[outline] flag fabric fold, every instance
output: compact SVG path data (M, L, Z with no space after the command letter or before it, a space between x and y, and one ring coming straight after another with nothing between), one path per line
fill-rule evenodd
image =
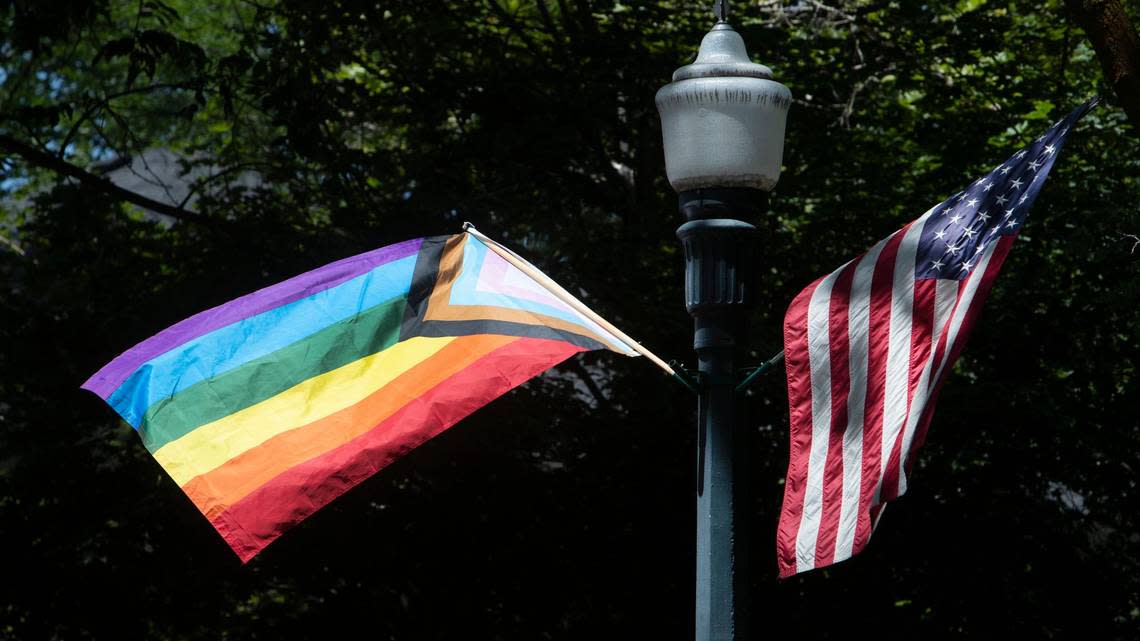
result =
M794 299L785 316L784 339L790 412L790 458L777 536L777 559L781 578L846 559L865 548L887 502L904 494L916 452L924 441L940 389L961 350L1003 262L1071 129L1097 102L1094 97L990 172L878 243L871 250L811 284Z
M600 348L636 356L634 349L531 278L471 233L411 240L338 261L193 316L136 345L99 370L82 387L97 394L137 430L145 446L244 562L288 529L391 462L499 396L576 353Z

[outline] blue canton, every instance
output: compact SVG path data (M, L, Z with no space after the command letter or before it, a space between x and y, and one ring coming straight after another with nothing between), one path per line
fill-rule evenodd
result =
M1072 126L1097 103L1095 99L1079 107L1031 143L968 187L937 206L925 220L917 249L915 275L917 279L943 279L962 280L972 272L987 249L1001 237L1014 235L1019 231Z

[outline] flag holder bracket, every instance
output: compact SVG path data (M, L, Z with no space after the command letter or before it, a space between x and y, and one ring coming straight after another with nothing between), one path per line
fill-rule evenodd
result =
M693 372L684 367L680 361L676 360L671 360L669 364L673 371L670 377L693 393L698 395L704 384L700 372Z
M754 368L745 368L746 375L738 381L735 376L725 380L715 379L708 374L687 369L683 364L676 360L669 361L669 365L673 369L672 378L692 392L697 394L711 384L724 383L734 384L734 391L738 393L745 391L761 376L783 361L784 353L782 351Z
M752 385L759 376L769 371L775 366L784 360L784 352L782 351L771 358L751 370L735 387L735 391L738 393L745 391Z

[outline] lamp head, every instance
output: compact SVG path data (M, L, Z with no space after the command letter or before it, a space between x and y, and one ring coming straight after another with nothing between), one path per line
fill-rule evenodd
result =
M792 93L783 85L773 80L769 67L750 62L742 37L725 21L720 20L703 38L696 61L675 71L672 82L657 91L656 104L661 118L667 174L672 187L679 192L709 188L751 188L769 191L776 185L780 174L786 119Z

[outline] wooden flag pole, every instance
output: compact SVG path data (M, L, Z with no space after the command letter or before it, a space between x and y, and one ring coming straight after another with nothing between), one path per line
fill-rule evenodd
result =
M509 249L479 232L470 222L464 222L463 230L484 243L493 251L509 263L536 281L553 295L576 311L587 317L617 338L631 349L648 359L671 376L676 376L676 372L664 361L589 308L553 280Z

